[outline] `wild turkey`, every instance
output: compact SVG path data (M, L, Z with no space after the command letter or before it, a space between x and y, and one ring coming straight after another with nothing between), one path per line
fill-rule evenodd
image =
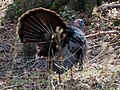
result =
M46 57L47 57L51 60L49 60L50 67L52 64L52 70L59 74L62 74L73 67L73 66L79 62L81 66L83 63L83 59L86 53L87 49L86 43L86 39L84 33L80 30L83 28L84 24L83 20L81 19L76 20L73 26L69 26L69 27L66 25L61 17L53 11L48 9L42 8L36 8L31 10L30 10L25 13L19 18L17 26L18 34L22 43L37 43L39 50L40 50L38 54L40 58L41 56Z

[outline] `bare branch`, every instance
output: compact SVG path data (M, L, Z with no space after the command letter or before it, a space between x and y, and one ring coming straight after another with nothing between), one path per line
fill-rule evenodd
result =
M99 8L103 10L114 8L120 8L120 4L105 4L99 7Z
M101 31L97 33L86 35L86 38L89 38L94 37L101 34L113 34L111 33L116 34L120 34L120 31L112 30L110 31Z

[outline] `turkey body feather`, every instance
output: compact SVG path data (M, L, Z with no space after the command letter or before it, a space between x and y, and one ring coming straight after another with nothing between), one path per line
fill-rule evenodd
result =
M59 62L56 62L54 61L55 64L52 65L54 65L53 67L53 71L55 71L60 74L62 74L73 67L73 66L79 62L80 65L84 64L83 63L83 59L87 51L87 47L86 40L84 33L81 31L80 30L80 29L74 26L70 26L69 29L69 33L71 33L68 41L65 46L64 48L63 46L61 53L62 51L61 55L63 58L63 62L61 66L60 67Z
M57 73L62 74L79 62L81 64L83 63L83 59L86 53L87 49L86 43L86 39L84 34L78 27L74 26L72 26L68 27L64 22L62 18L55 12L48 9L40 8L36 8L28 11L19 18L17 26L18 34L22 43L38 43L38 46L41 48L38 54L39 56L50 57L52 58L50 62L49 60L49 64L52 63L52 70L56 72Z

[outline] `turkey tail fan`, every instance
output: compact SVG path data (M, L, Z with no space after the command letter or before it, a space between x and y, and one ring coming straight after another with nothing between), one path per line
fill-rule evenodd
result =
M18 34L22 43L31 43L36 42L34 43L44 44L44 48L42 49L40 53L43 53L43 51L47 50L46 53L48 53L48 50L51 44L54 49L55 47L57 42L55 42L60 40L55 40L55 36L57 36L57 32L61 32L61 34L60 39L62 40L64 36L65 39L68 32L68 28L61 17L55 12L48 9L42 8L36 8L31 10L30 10L23 14L18 20L17 28ZM50 50L51 52L52 54L52 50ZM59 38L57 37L56 37L57 39ZM64 38L63 42L65 40ZM54 50L53 51L54 53Z

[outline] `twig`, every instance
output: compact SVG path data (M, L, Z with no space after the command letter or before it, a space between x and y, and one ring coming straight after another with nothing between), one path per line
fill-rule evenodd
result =
M114 27L115 30L119 30L120 32L120 27L118 26Z
M86 38L89 38L94 37L101 34L112 34L112 33L116 34L120 34L120 31L112 30L110 31L101 31L97 33L88 35L86 35Z
M114 8L120 8L120 4L106 4L99 7L99 8L103 10Z
M91 61L95 61L95 59L98 59L106 50L107 52L107 50L109 46L109 44L106 44L108 45L104 48L106 49L104 49L95 57L91 60L90 59L89 64Z
M16 87L21 87L23 85L10 85L12 86L7 86L3 88L3 90L8 89L10 89Z
M100 44L98 45L93 46L89 48L88 49L88 50L98 47L102 46Z
M31 59L31 60L27 62L23 65L19 66L19 68L23 68L24 67L28 64L32 62L37 61L37 59Z

